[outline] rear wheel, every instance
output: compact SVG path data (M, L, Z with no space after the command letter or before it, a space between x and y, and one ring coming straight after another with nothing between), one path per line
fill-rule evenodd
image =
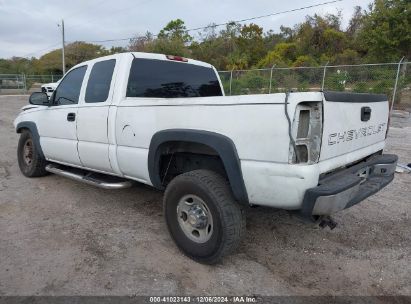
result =
M19 141L18 146L17 154L19 167L22 173L27 177L38 177L46 175L48 173L45 169L47 162L43 156L41 155L36 146L32 134L28 130L24 130L21 134Z
M178 176L171 181L166 190L164 201L164 212L167 225L173 239L184 254L199 262L209 264L215 263L224 256L234 251L238 246L245 229L245 217L242 209L233 197L228 183L223 177L216 173L208 170L195 170Z

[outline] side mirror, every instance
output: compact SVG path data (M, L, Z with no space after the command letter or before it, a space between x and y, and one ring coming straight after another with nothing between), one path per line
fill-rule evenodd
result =
M47 94L43 92L35 92L31 94L29 98L29 103L35 105L49 105L49 102Z

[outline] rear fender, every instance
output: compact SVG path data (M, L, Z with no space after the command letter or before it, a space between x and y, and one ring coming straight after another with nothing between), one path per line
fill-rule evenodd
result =
M160 169L161 145L170 142L182 141L202 144L208 146L217 152L222 161L231 186L232 191L236 200L244 204L248 204L248 198L242 174L240 161L234 144L231 139L221 134L202 130L182 129L169 129L158 132L152 137L149 150L148 161L148 168L151 182L153 186L159 189L164 189L160 176Z

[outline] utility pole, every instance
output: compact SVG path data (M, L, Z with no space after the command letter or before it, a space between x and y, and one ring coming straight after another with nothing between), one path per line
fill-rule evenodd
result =
M63 18L61 23L62 35L62 62L63 76L65 73L65 34L64 25L64 21Z

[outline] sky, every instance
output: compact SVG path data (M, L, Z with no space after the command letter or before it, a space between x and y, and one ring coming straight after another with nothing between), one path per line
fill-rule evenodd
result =
M155 34L171 20L179 18L184 20L187 28L195 28L208 25L212 23L220 23L289 10L330 1L328 0L291 0L287 1L269 0L158 0L51 0L20 0L16 1L8 0L0 0L0 58L9 58L13 56L30 57L38 57L54 49L61 47L61 31L58 25L64 18L66 42L79 41L91 42L100 40L117 39L142 35L148 31ZM264 31L273 30L278 33L281 25L292 27L296 24L304 21L306 15L335 13L342 11L343 21L342 27L346 27L356 5L366 9L371 0L343 0L343 1L322 6L260 19L251 21L263 27ZM102 43L106 47L128 45L127 40Z

